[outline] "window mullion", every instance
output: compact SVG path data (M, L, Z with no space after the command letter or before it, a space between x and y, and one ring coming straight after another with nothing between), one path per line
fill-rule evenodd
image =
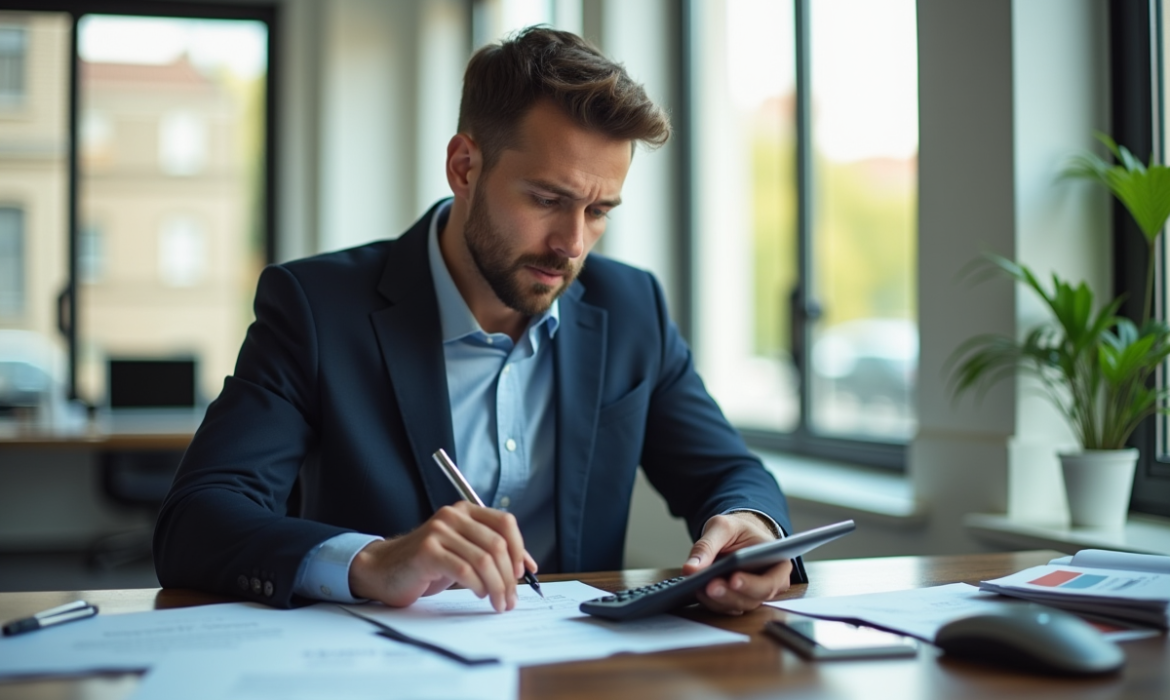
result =
M816 303L811 297L812 283L813 151L811 127L810 14L810 0L795 0L795 116L796 138L796 228L797 282L790 295L791 353L798 377L799 413L798 434L808 434L811 412L811 324L818 316Z
M69 77L67 142L66 146L68 175L67 180L67 280L58 302L58 327L66 337L68 348L68 399L79 400L78 381L78 367L77 298L79 215L80 202L79 181L80 172L79 139L80 72L79 31L80 12L72 11L71 15Z

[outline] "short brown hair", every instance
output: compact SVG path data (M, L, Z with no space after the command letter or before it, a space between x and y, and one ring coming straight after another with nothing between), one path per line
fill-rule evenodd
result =
M499 43L485 46L473 55L465 72L459 117L458 130L472 135L483 153L485 171L490 169L504 149L516 144L518 124L539 99L550 100L581 126L620 140L641 141L653 148L663 145L670 136L671 127L666 113L648 98L642 86L632 80L621 65L610 60L588 42L576 35L542 26L534 26L522 30Z

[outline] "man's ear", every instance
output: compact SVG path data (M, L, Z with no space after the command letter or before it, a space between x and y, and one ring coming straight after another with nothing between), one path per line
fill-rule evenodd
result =
M456 198L470 202L472 192L482 171L482 152L476 143L468 134L458 133L451 138L448 144L447 151L446 172L449 185Z

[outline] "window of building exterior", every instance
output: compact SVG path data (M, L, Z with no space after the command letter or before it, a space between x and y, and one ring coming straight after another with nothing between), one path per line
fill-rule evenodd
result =
M174 176L185 176L196 175L204 169L208 154L208 136L205 121L196 113L184 110L171 112L163 116L159 125L159 141L158 145L159 165L163 173Z
M172 215L165 218L159 232L158 245L158 269L160 281L166 286L175 288L196 286L204 280L207 266L206 238L203 227L196 217L185 215Z
M82 227L78 234L77 247L77 269L78 281L83 284L97 284L101 282L105 274L105 246L101 226L91 222Z
M0 24L0 105L21 105L25 98L27 77L26 66L28 47L27 27L10 24Z
M914 0L719 0L692 4L695 205L696 353L702 374L727 415L755 445L838 457L846 444L852 456L882 453L879 463L901 465L900 449L872 450L869 445L902 446L916 431L914 389L918 355L916 316L917 88L916 20Z
M14 207L0 207L0 318L20 319L26 314L25 245L24 214L22 210Z

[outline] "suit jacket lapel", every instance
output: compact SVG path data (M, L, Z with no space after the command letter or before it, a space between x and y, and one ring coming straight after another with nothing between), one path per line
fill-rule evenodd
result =
M434 208L393 244L377 290L391 302L387 308L371 313L371 321L422 481L433 510L458 501L460 496L434 463L431 455L441 447L456 460L438 306L427 260L427 237L430 223Z
M557 530L558 548L562 572L579 570L584 529L585 498L600 406L605 363L607 316L605 310L580 302L583 288L578 281L563 295L560 307L561 323L554 343L556 408L557 412L556 483Z

